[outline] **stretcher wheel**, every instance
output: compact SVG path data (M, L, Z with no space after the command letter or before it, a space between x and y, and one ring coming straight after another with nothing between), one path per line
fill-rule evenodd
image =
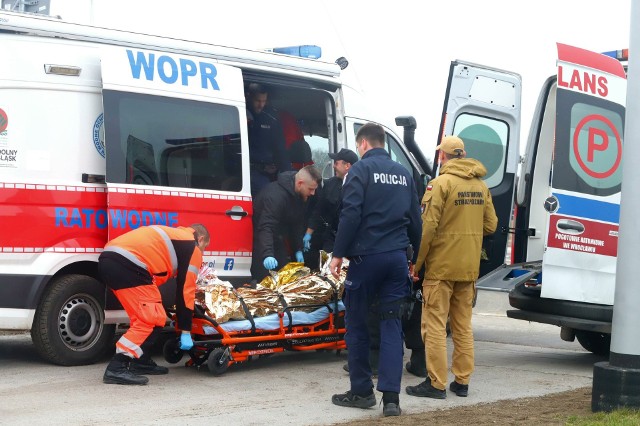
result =
M229 366L229 362L228 357L224 348L215 348L210 354L208 358L207 363L209 371L212 375L217 376L224 374L227 370Z
M173 364L178 363L182 359L183 355L183 351L179 349L178 339L170 339L165 342L163 349L163 353L165 360L169 363Z

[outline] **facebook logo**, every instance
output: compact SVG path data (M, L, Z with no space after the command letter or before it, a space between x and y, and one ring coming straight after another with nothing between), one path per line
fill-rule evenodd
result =
M224 266L224 270L232 270L234 265L234 259L232 258L226 258L225 261Z

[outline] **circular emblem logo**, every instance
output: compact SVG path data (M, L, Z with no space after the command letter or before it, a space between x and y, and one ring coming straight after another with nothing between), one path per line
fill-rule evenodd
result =
M105 148L104 125L104 118L102 113L97 118L94 124L93 129L93 139L94 145L99 154L105 159Z
M5 111L1 109L0 110L0 133L5 131L7 129L8 125L8 117Z
M550 196L545 200L544 205L544 209L550 213L554 213L558 210L559 206L559 202L555 196Z

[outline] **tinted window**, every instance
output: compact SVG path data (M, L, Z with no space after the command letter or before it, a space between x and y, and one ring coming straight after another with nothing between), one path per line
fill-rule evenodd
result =
M233 191L240 191L242 187L242 177L239 114L236 107L173 98L114 91L104 91L104 100L107 168L107 181L113 183L128 183L132 184Z
M385 150L389 153L392 160L397 162L404 166L410 173L413 173L413 169L409 160L405 154L400 147L398 141L392 136L387 132L385 134ZM354 123L354 135L357 135L358 130L364 125L361 123ZM358 151L354 149L355 153Z
M484 179L485 182L489 188L496 187L502 182L505 170L506 157L509 133L509 129L506 123L492 118L471 114L461 114L456 120L453 133L464 140L467 157L479 160L487 168L487 174Z

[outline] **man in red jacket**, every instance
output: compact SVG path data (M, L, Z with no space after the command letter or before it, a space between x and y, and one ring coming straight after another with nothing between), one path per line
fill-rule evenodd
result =
M99 258L98 266L103 282L112 290L130 318L130 328L116 343L116 352L105 371L102 382L109 384L144 385L149 381L145 374L168 374L168 368L157 365L150 357L149 351L167 319L158 287L172 278L176 277L176 303L178 328L182 331L180 348L184 350L192 349L193 343L190 335L197 277L202 263L202 254L209 242L209 233L203 225L194 224L189 227L173 228L159 225L143 226L122 235L108 242Z

